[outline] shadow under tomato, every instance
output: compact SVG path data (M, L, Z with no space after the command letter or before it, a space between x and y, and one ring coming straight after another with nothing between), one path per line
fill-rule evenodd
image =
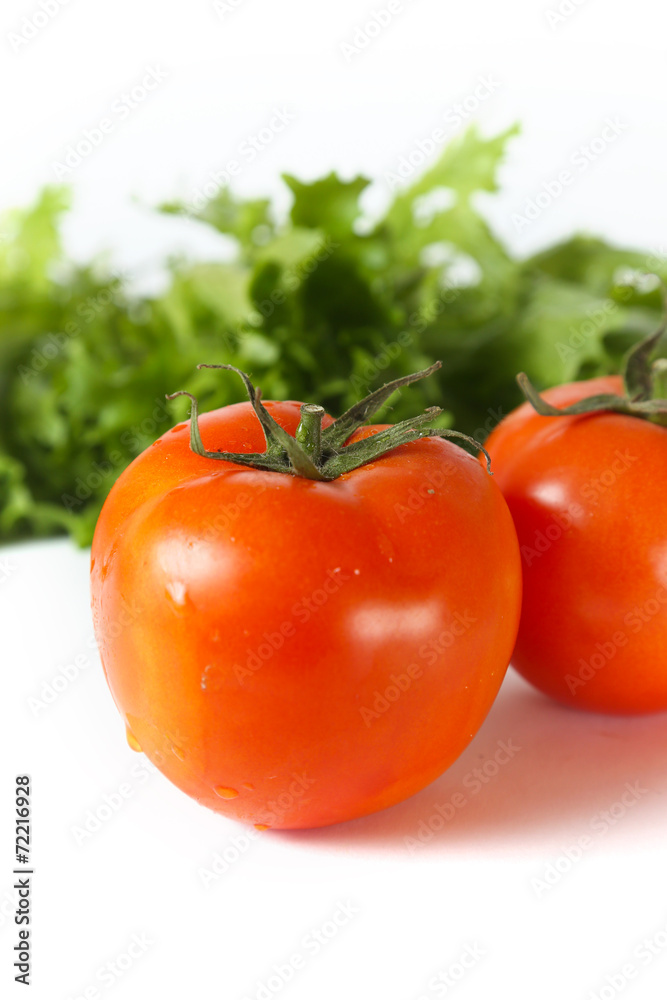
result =
M561 706L537 692L511 670L481 730L460 758L435 782L405 802L362 819L315 830L275 832L278 836L315 845L382 848L410 856L496 850L520 856L562 850L586 834L600 839L613 832L614 847L622 840L635 841L639 829L644 843L653 836L663 841L667 824L667 716L663 714L626 718L579 711Z

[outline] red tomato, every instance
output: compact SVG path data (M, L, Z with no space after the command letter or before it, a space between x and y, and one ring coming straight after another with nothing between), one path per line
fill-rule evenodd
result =
M603 412L577 416L539 417L527 402L507 417L490 436L487 445L495 475L512 513L520 542L525 585L521 623L512 661L517 670L540 690L566 704L596 711L627 714L667 710L667 518L664 498L667 493L667 429L634 416ZM561 408L599 393L622 394L622 380L617 376L560 386L542 395L551 404Z
M202 804L241 821L279 828L313 827L349 819L395 804L434 780L460 754L476 732L496 696L513 648L520 610L520 557L511 518L498 487L476 459L448 441L430 437L407 444L328 483L204 458L191 452L187 422L166 433L132 463L114 486L99 519L92 548L92 599L98 640L108 683L129 730L129 737L171 781ZM251 404L241 403L206 414L199 421L207 447L239 452L263 451L266 443ZM300 403L265 403L277 423L294 436ZM356 430L352 442L379 432L385 424Z

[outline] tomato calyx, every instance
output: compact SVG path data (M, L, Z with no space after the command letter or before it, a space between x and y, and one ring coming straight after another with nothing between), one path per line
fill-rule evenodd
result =
M614 412L643 418L667 428L667 358L650 359L667 328L667 318L658 330L631 349L626 356L622 373L625 395L601 394L590 396L568 406L560 408L553 406L544 399L524 372L517 375L517 381L526 398L539 415L546 416L558 416L588 414L599 412Z
M199 364L198 369L215 368L234 372L243 380L249 400L260 422L266 441L266 451L262 453L239 453L207 450L202 441L198 419L198 400L188 391L179 391L165 396L169 400L181 395L188 396L191 402L190 445L192 451L203 458L228 461L261 470L284 473L320 481L330 481L384 455L403 444L426 437L439 437L464 442L476 452L482 451L486 458L487 470L490 474L490 458L484 448L473 438L455 430L427 427L428 423L443 412L439 406L430 407L423 413L349 445L344 444L352 433L373 416L394 392L432 374L442 366L439 360L428 368L385 384L351 407L328 426L323 428L324 408L316 404L302 404L300 422L293 437L278 424L261 401L261 391L254 386L247 374L229 364Z

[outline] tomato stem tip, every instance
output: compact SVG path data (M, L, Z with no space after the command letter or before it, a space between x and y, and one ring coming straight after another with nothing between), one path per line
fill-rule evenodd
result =
M317 404L301 404L301 419L295 433L295 440L299 443L314 462L318 465L321 455L322 420L325 414L324 408Z

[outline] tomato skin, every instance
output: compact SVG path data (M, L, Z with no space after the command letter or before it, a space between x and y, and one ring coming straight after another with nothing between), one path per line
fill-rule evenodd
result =
M580 416L540 417L526 403L498 426L486 443L495 477L511 509L520 542L525 585L520 627L512 662L516 669L540 690L563 703L588 710L626 715L667 710L667 518L663 499L667 493L667 429L635 417L606 412ZM622 392L621 379L608 377L546 391L543 397L558 407L601 392Z
M189 423L167 432L123 473L108 497L97 526L92 551L92 602L97 637L108 683L118 707L142 750L173 783L204 805L242 821L277 828L313 827L349 819L392 805L430 783L461 753L487 714L506 671L517 630L521 595L520 556L510 513L494 481L473 457L441 438L412 442L328 484L203 458L189 451ZM250 404L241 403L204 415L199 422L206 447L235 451L264 451L264 439ZM275 419L293 435L299 419L299 403L265 403ZM351 440L378 432L384 425L361 428Z

